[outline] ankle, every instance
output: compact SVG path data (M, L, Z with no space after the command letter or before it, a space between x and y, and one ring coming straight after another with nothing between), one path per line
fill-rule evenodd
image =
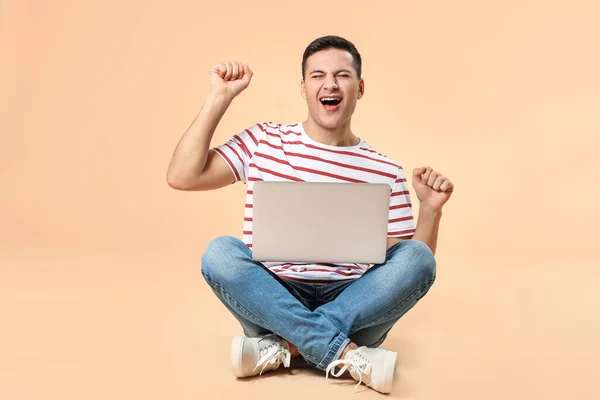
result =
M342 352L340 359L344 359L345 358L348 351L357 349L358 347L355 343L351 342L345 347L345 348Z

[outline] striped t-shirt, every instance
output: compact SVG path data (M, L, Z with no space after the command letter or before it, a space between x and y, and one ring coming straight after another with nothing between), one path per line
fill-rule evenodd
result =
M388 237L401 237L414 235L416 225L413 217L411 200L407 183L402 167L387 157L377 152L361 139L359 145L344 147L322 144L313 140L305 133L302 123L288 124L265 123L256 124L230 138L227 142L213 148L228 164L237 181L243 181L247 186L243 231L243 242L252 249L253 185L255 181L339 182L370 183L387 183L390 187L390 205L388 227ZM265 262L266 267L281 278L311 282L329 282L335 280L357 279L369 268L370 264L339 264L319 263L313 264L299 263Z

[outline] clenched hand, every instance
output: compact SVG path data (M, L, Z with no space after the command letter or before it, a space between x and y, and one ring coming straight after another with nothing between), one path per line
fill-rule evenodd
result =
M434 170L430 167L420 167L413 170L413 186L417 197L422 208L424 206L434 211L441 211L442 207L449 199L454 189L453 183L447 178L437 171Z

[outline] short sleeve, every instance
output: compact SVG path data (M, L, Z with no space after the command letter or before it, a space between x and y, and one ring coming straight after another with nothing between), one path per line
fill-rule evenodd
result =
M256 124L232 136L229 140L222 144L209 149L220 155L226 161L235 177L236 182L238 181L247 182L248 172L250 161L264 134L258 125Z
M388 226L388 237L400 237L411 236L415 233L416 223L414 218L410 194L408 184L402 168L398 168L397 177L390 193L390 204Z

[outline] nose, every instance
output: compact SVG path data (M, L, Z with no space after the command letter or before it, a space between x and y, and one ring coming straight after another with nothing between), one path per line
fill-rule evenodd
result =
M337 88L337 83L335 79L335 77L329 77L326 81L325 86L326 88L331 89Z

